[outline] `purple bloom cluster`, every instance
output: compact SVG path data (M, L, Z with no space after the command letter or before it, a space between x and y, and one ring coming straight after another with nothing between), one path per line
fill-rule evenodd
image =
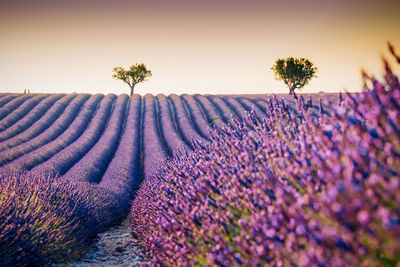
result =
M100 203L107 203L110 194L93 185L61 180L31 173L10 173L5 176L0 176L0 266L41 266L53 262L57 262L79 257L91 243L102 225L102 210L98 208Z
M400 82L386 63L385 82L380 82L373 77L364 75L367 91L359 94L349 94L336 105L321 103L319 113L304 99L298 101L297 112L290 111L284 101L270 100L266 109L268 117L259 122L253 119L254 113L248 115L248 121L254 121L251 128L243 122L235 121L233 129L225 128L215 137L212 143L190 154L176 157L143 183L133 204L131 213L132 229L147 248L155 263L168 265L241 266L397 266L400 261L400 181ZM323 111L329 107L329 114Z
M43 116L30 127L22 132L4 141L0 142L0 151L2 151L16 146L20 144L28 141L33 138L37 136L45 130L50 127L50 126L62 113L67 106L77 95L75 94L70 94L65 96L59 100L49 109L47 111ZM4 131L4 134L8 133L8 129ZM11 136L15 134L10 133Z
M38 121L52 105L64 95L62 94L53 94L46 98L37 105L25 116L19 120L13 125L8 127L4 127L3 131L0 134L0 142L4 141L13 137L17 135L30 127L34 123ZM4 123L2 119L1 124Z

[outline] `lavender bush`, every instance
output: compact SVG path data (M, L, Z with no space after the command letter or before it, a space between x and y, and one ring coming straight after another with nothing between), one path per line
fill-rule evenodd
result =
M261 122L254 121L254 113L247 116L253 123L252 128L236 120L233 129L225 128L214 139L213 143L189 155L177 157L152 176L145 180L132 207L132 229L149 250L149 254L155 263L168 265L233 266L242 265L264 266L398 266L400 259L400 185L399 181L400 163L400 85L398 77L393 74L387 62L384 83L364 73L366 93L350 94L335 106L330 106L329 117L321 104L317 114L302 101L298 102L297 113L288 109L284 102L272 100L267 107L268 117Z
M11 173L6 176L0 176L0 266L42 266L49 263L63 261L78 257L93 240L97 234L101 225L102 210L98 208L100 203L106 203L110 197L109 193L92 185L65 181L32 173L25 173L19 174Z

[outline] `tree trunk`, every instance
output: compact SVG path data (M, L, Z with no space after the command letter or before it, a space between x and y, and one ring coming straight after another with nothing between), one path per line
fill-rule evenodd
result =
M136 86L133 85L129 88L131 88L130 95L131 97L134 93L134 87Z
M289 87L289 94L294 96L295 99L298 99L297 95L294 90L296 89L292 87Z

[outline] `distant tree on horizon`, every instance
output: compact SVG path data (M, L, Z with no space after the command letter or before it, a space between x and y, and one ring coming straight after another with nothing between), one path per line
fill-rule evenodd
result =
M147 81L152 75L151 71L147 69L145 64L141 63L135 63L137 64L133 65L127 70L121 67L116 67L113 69L113 73L112 77L115 79L121 80L129 86L131 90L130 95L131 97L134 93L134 89L135 85L141 82Z
M290 95L294 95L295 98L297 98L295 91L296 89L300 89L307 85L311 79L311 78L316 77L317 67L314 66L312 62L305 58L299 58L289 57L285 59L277 59L275 63L270 69L273 70L275 79L279 81L281 80L288 86Z

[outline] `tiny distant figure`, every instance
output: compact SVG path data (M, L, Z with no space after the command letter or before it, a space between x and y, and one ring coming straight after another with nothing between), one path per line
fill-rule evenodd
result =
M24 90L24 94L26 94L27 93L25 88Z
M30 94L30 89L28 89L28 94Z

